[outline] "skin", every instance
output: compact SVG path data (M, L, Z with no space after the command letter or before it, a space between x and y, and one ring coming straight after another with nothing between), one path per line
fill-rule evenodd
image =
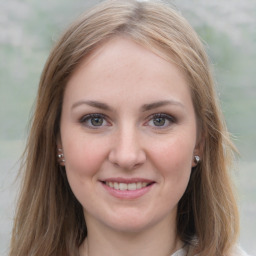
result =
M63 149L68 180L75 195L84 208L84 213L88 231L88 237L80 249L80 254L93 256L104 255L169 255L182 246L176 234L176 223L177 205L187 186L194 163L194 155L200 155L195 113L188 84L183 73L172 63L168 62L145 48L126 38L118 37L105 42L81 63L68 82L64 95L61 119L60 138L57 145ZM136 198L119 198L110 194L102 182L108 179L120 177L126 179L135 178L151 180L153 183L145 194ZM98 114L92 118L89 114ZM153 115L161 113L161 117Z

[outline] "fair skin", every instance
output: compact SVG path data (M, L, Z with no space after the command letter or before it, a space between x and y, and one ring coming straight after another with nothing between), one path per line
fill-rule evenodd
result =
M176 66L127 38L118 37L107 41L82 62L67 84L64 95L61 119L59 147L63 149L68 180L74 194L84 208L84 215L88 230L88 237L80 249L80 255L99 256L105 255L109 256L154 255L167 256L179 249L183 245L176 234L176 223L177 205L187 186L191 172L191 168L195 165L193 159L199 152L196 118L188 85L184 75Z

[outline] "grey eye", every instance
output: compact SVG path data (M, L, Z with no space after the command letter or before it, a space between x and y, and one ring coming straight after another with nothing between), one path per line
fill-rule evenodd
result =
M175 124L175 118L172 116L168 114L161 113L157 113L153 115L152 115L147 123L147 125L152 126L150 127L162 129L170 127L174 122Z
M103 119L102 117L92 117L90 120L91 125L96 126L101 126L102 125L104 120Z
M106 117L102 114L89 114L84 116L80 119L80 123L81 123L85 126L89 128L100 128L104 126L108 126L109 124L106 119Z
M164 126L166 121L166 118L164 117L157 117L153 119L153 122L155 126Z

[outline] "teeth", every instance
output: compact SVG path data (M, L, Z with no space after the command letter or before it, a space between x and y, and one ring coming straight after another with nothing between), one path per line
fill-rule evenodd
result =
M114 187L115 189L119 189L119 184L116 182L114 182Z
M127 188L128 186L128 190L136 190L136 183L131 183L129 184L128 184Z
M119 189L122 190L127 190L127 186L128 188L127 184L123 183L119 183Z
M118 190L133 190L140 189L147 186L149 184L145 182L129 183L128 184L126 183L109 182L107 182L105 183L105 184L110 187Z
M139 182L137 183L136 184L136 189L141 189L142 188L142 184L143 183Z

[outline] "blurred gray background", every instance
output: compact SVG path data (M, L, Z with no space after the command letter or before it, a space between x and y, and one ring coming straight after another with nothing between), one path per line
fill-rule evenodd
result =
M52 46L66 26L84 10L88 7L101 1L77 0L46 0L42 1L34 0L0 0L0 167L0 255L7 255L12 225L15 202L18 189L18 184L15 179L19 165L19 158L23 150L28 132L28 125L41 71ZM178 0L169 2L185 16L200 35L205 44L208 53L212 61L221 102L229 129L233 136L234 141L241 153L234 171L234 177L238 190L241 219L241 231L240 242L243 248L251 255L256 255L256 137L256 0Z

